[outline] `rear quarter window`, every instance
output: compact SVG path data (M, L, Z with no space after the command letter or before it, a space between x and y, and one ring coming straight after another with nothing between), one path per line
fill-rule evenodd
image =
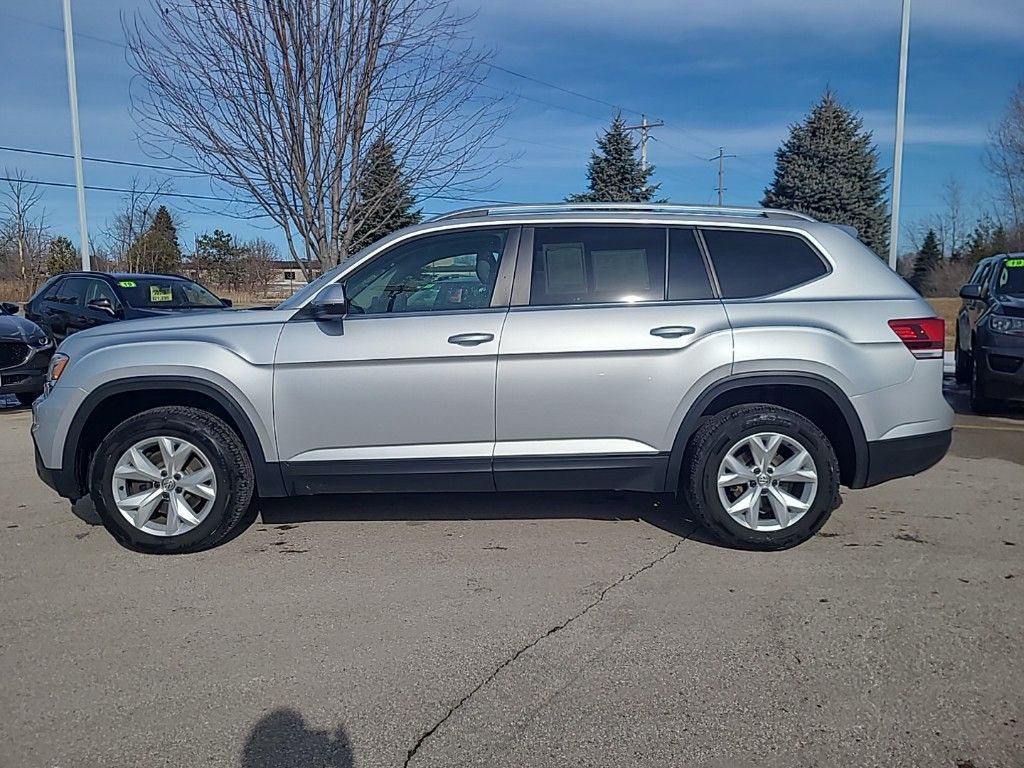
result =
M827 274L829 269L822 257L802 238L796 235L764 231L722 230L702 230L724 299L749 298L774 294L811 281Z

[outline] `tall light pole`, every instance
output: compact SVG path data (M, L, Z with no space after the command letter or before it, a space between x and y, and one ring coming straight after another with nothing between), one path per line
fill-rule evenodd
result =
M91 270L85 201L83 168L78 109L76 73L73 38L71 0L63 0L63 12L71 123L75 168L80 240L80 246L82 269L87 271Z
M895 271L897 266L900 208L905 115L906 87L908 60L910 13L911 0L902 0L902 14L901 37L895 140L890 228L889 267Z

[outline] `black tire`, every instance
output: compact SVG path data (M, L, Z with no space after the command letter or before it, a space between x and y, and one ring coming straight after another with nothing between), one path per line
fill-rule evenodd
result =
M959 329L957 333L955 347L955 382L962 385L969 384L971 377L971 358L969 353L961 349L959 334Z
M242 440L223 420L204 410L180 405L152 409L131 417L113 429L95 451L90 472L90 494L104 526L120 544L135 551L153 554L170 554L194 552L215 546L237 526L250 506L254 491L254 475L252 463ZM139 530L126 520L117 509L112 492L113 473L117 459L137 441L156 436L167 436L188 440L201 450L209 460L216 478L217 496L211 508L200 524L185 533L171 536L158 536Z
M33 392L29 393L15 393L15 397L22 406L26 407L31 406L34 401L38 398L41 393L39 392Z
M985 391L985 383L983 373L980 367L976 362L972 366L970 380L970 402L972 411L980 415L990 414L998 411L998 402L986 396Z
M768 404L752 404L735 407L711 418L698 430L689 443L683 466L683 484L686 501L708 529L727 545L742 549L769 551L790 548L810 538L824 525L831 513L841 502L838 491L840 472L834 449L824 433L811 421L794 411ZM727 453L744 437L766 431L778 433L794 439L807 450L814 462L818 477L818 485L810 507L798 521L787 527L776 531L757 531L736 522L725 509L718 495L718 470Z

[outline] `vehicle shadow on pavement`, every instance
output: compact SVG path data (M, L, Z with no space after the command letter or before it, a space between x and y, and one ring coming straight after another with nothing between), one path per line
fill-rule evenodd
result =
M957 384L950 379L945 379L943 387L945 398L956 414L969 416L974 415L982 416L979 414L975 414L971 407L969 386ZM984 415L992 415L1007 419L1024 421L1024 406L1016 403L1004 403L997 413Z
M240 763L241 768L280 768L285 765L291 768L353 768L355 761L351 744L344 728L340 725L332 732L317 730L308 727L303 716L292 708L278 708L268 713L255 724L243 748Z
M696 522L684 503L666 495L626 492L577 492L573 491L511 492L490 492L362 494L345 494L282 499L261 499L257 502L263 523L268 525L324 521L357 521L366 522L389 521L421 522L436 521L588 519L609 521L632 520L642 521L676 536L718 546L724 545Z

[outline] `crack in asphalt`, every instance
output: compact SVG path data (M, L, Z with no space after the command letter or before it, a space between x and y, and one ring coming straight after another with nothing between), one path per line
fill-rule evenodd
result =
M576 614L551 628L528 643L502 662L485 678L448 710L441 719L421 734L407 754L402 768L407 768L425 741L433 735L456 712L477 693L484 688L501 673L501 671L512 664L520 657L546 638L557 633L585 615L601 603L611 591L657 565L675 553L693 531L693 527L670 548L662 554L638 568L624 575L614 582L601 590L597 597Z

